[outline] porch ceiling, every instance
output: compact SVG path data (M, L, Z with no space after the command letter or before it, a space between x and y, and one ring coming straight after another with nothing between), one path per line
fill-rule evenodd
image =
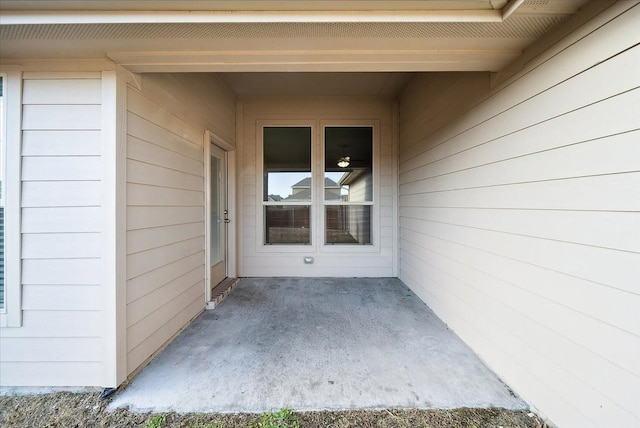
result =
M582 8L589 0L489 0L323 1L135 1L13 1L3 0L0 12L0 55L4 63L16 59L102 59L109 58L135 72L279 72L284 71L337 72L482 71L499 71L520 55L523 49Z
M220 77L235 94L238 98L251 97L367 97L396 98L412 78L414 73L330 73L250 73L242 72L240 73L219 73Z

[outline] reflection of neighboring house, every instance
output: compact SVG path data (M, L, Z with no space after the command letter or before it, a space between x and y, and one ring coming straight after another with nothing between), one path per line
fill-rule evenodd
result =
M290 201L311 200L311 178L307 177L292 186L292 194L284 200ZM329 178L325 178L324 186L325 190L325 200L335 200L340 198L340 185Z
M340 199L341 195L341 187L339 184L328 178L325 178L324 188L325 196L325 200L336 200Z
M270 202L278 202L283 200L283 198L279 195L270 194L269 196L268 194L267 200Z
M307 177L293 185L292 184L291 190L292 188L292 194L285 199L290 200L311 200L311 178Z
M348 188L348 193L343 199L346 201L369 201L373 200L372 193L373 195L372 175L370 169L355 169L345 173L340 180L339 187L344 187Z

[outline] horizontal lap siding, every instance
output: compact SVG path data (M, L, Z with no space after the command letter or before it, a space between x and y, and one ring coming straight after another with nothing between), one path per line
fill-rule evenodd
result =
M103 332L101 270L101 220L101 98L102 84L99 73L73 76L56 74L31 76L27 72L23 85L22 196L22 299L23 327L3 329L0 335L0 380L6 385L41 386L102 386Z
M640 16L640 7L635 7L606 23L491 93L483 75L427 75L417 78L404 93L400 103L400 277L499 373L510 386L559 426L635 426L639 424L640 358L640 288L640 50L638 33L630 37ZM486 95L483 101L470 110L459 97L462 90ZM439 99L443 108L429 103ZM444 127L442 115L450 119ZM445 102L448 92L454 101Z
M144 75L142 92L129 87L127 94L127 185L126 189L127 259L127 373L131 373L159 349L204 308L205 249L204 184L204 151L202 142L205 129L210 129L233 143L234 137L235 100L214 80L208 81L206 76ZM205 100L211 103L205 107Z
M396 173L395 168L396 157L393 118L393 102L389 100L357 99L329 99L323 100L301 99L257 99L243 101L242 106L242 146L239 152L239 200L242 222L240 228L240 275L245 276L317 276L388 277L394 275L394 226ZM262 246L263 232L256 227L257 213L262 207L257 195L257 149L259 129L259 121L276 120L283 124L292 121L303 126L313 126L315 149L321 150L321 125L357 126L368 120L377 123L379 143L375 150L379 160L377 175L379 194L374 195L374 203L378 216L373 219L373 227L377 227L377 234L372 235L378 240L376 248L366 246L331 246L324 248L319 244L294 247L289 245L279 252L278 245ZM313 223L311 227L318 231L316 205L312 209ZM303 256L314 256L314 263L310 265L303 264ZM323 240L322 232L314 234L313 239ZM319 161L313 168L323 168Z

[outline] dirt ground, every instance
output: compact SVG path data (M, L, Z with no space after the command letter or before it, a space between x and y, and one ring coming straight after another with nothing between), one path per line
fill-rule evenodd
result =
M186 414L164 413L162 424L156 424L159 414L147 413L136 413L123 409L111 412L106 411L107 401L100 401L98 393L80 393L59 392L41 395L0 396L0 427L143 427L147 426L170 427L196 427L211 426L228 428L257 426L261 415L251 414L238 414L192 413ZM407 410L363 410L308 412L296 413L301 427L335 427L339 428L356 427L420 427L437 428L444 427L477 428L491 427L516 428L542 428L543 424L537 416L526 411L516 411L499 409Z

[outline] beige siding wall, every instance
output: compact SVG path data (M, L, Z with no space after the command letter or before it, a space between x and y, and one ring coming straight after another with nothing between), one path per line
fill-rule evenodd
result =
M395 275L394 256L395 247L394 214L395 205L396 159L393 114L393 104L390 100L345 99L264 99L243 101L239 107L242 120L239 124L238 177L238 198L240 211L239 276L339 276L386 277ZM373 137L379 140L373 156L379 158L377 165L379 193L374 195L375 206L374 211L374 246L354 246L350 248L337 246L324 247L317 242L309 246L263 246L263 230L259 227L262 207L260 203L261 181L257 176L260 166L258 142L261 124L276 123L281 124L313 125L314 153L321 153L321 125L345 125L376 124L377 134ZM316 229L316 241L324 239L319 224L316 205L312 210L312 228ZM314 156L314 172L323 168L323 162ZM304 265L302 256L312 256L315 260L312 265ZM316 189L317 194L322 194L322 189ZM318 174L316 183L321 182Z
M203 137L206 128L233 144L235 140L235 99L223 85L209 75L143 75L142 90L129 88L127 95L127 237L127 373L131 373L173 336L204 308L205 277L204 168Z
M400 104L400 277L452 328L513 388L555 424L568 427L640 426L640 316L640 213L640 35L640 6L623 13L623 1L532 62L526 70L489 93L487 75L422 75L405 91ZM474 93L485 98L469 110L464 99Z
M2 385L23 386L101 386L105 384L103 377L103 292L101 284L102 173L101 162L101 100L102 82L100 73L39 73L24 73L23 91L22 154L22 302L23 320L21 327L3 328L0 334L0 381Z

